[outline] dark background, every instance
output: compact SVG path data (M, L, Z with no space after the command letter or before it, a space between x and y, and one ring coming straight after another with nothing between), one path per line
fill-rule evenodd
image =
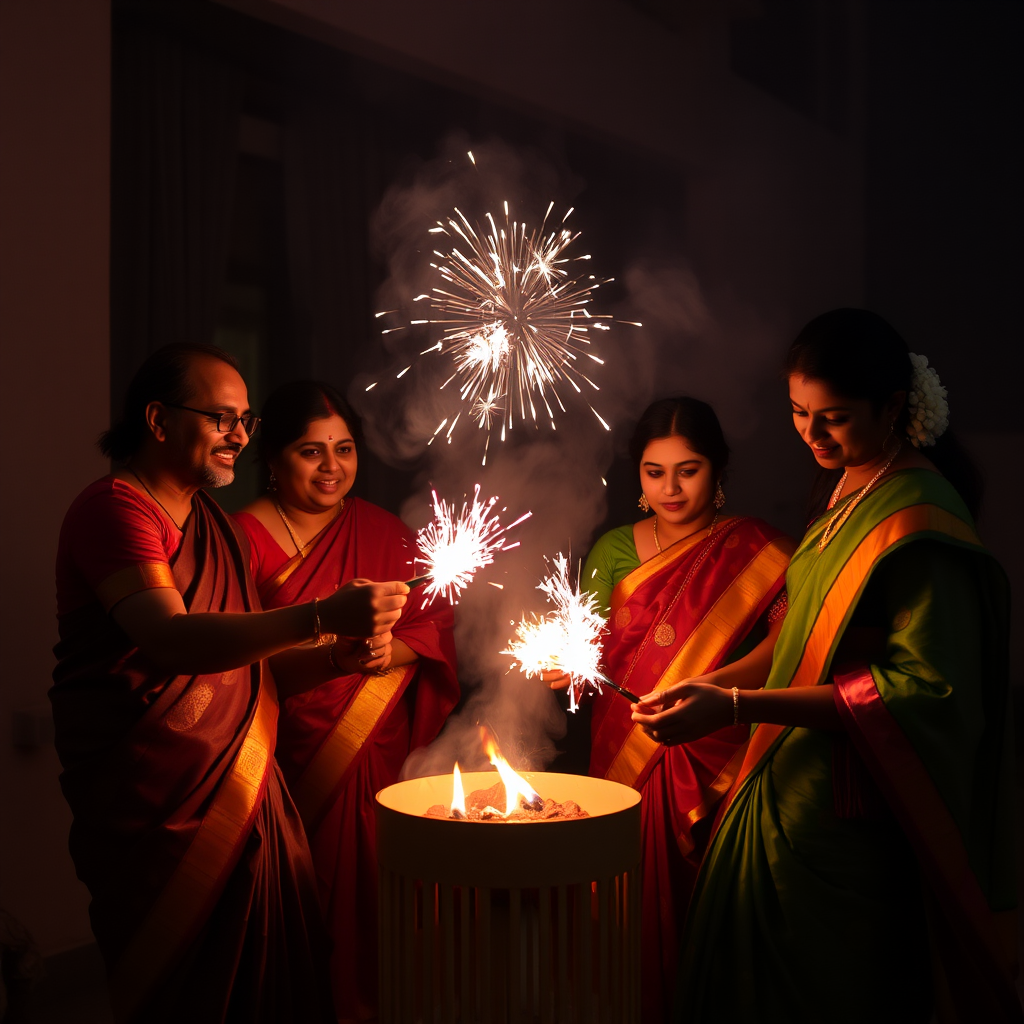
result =
M597 531L635 516L636 480L622 457L632 418L658 394L685 389L715 403L734 449L729 506L799 533L811 467L790 425L777 368L789 339L809 317L836 305L863 305L885 315L938 370L950 393L951 424L981 464L989 491L979 527L1020 591L1024 583L1019 383L1022 379L1021 44L1024 5L1014 0L611 0L533 5L393 3L346 7L349 25L332 28L308 12L333 6L271 0L19 0L0 10L0 211L0 334L3 338L4 530L10 541L2 634L4 685L0 691L0 905L31 931L48 965L51 1002L65 983L79 1020L94 1020L74 985L92 985L86 898L66 855L67 812L56 783L58 764L45 732L53 627L52 564L58 523L74 495L105 469L90 446L144 355L169 340L215 341L240 356L256 408L274 385L299 376L325 377L359 397L365 382L399 364L400 353L382 345L373 315L396 258L378 232L383 199L433 179L458 138L484 153L518 153L521 165L500 175L524 211L569 206L598 273L617 279L600 294L605 309L645 323L642 333L618 328L604 344L612 435L595 432L590 413L568 417L561 448L518 438L494 473L536 514L523 552L584 551ZM465 490L479 474L473 446L398 457L383 432L361 454L359 493L416 521L428 479ZM385 404L359 399L371 426L423 396L392 387ZM254 494L255 474L218 496L235 508ZM1021 694L1021 616L1014 611L1014 692ZM436 22L462 47L439 45ZM527 462L534 447L548 452L548 463Z

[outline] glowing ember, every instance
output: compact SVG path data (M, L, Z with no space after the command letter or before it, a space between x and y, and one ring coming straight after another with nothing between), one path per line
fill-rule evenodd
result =
M606 624L598 611L596 597L570 584L568 576L568 559L560 553L554 560L555 570L537 586L555 608L543 616L533 616L522 619L516 628L516 637L502 653L510 655L528 677L539 677L543 671L558 670L571 677L568 691L571 712L578 708L577 687L591 686L601 692L602 683L607 681L600 669L601 639L606 631Z
M424 590L428 600L438 594L443 594L455 604L478 570L493 563L495 553L517 547L519 542L507 543L507 532L532 515L529 511L507 527L502 526L498 514L491 514L499 498L492 497L481 503L480 486L476 484L472 501L464 501L460 512L432 492L434 520L417 534L419 553L414 562L424 567L422 572L429 577Z

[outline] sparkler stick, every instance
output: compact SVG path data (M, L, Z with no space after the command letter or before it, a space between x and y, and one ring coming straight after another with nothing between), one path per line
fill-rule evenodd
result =
M405 582L410 589L414 589L424 584L432 579L432 575L428 573L413 578Z
M425 566L426 571L409 581L409 587L424 585L426 600L443 593L455 604L478 570L493 563L495 553L518 547L519 542L507 543L507 532L532 515L529 511L506 527L501 524L498 514L491 514L499 498L492 497L482 502L478 483L471 501L464 501L461 510L438 498L436 492L432 491L434 520L416 535L420 553L414 561Z
M599 671L596 675L597 680L599 680L601 684L609 686L614 691L627 699L632 703L639 703L641 699L629 690L612 680L603 672Z

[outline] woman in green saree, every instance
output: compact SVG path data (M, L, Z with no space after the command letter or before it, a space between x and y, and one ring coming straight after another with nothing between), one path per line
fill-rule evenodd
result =
M1022 1020L1013 981L1015 932L1012 754L1007 707L1007 587L1005 577L976 535L968 504L974 496L935 440L945 427L945 395L935 376L884 320L863 310L836 310L807 324L791 348L787 365L794 424L823 469L844 471L823 514L813 521L787 572L789 606L765 690L739 692L739 719L753 725L745 760L718 814L683 934L676 1018L685 1021ZM669 745L702 736L733 718L729 693L692 679L643 699L634 716L655 738Z

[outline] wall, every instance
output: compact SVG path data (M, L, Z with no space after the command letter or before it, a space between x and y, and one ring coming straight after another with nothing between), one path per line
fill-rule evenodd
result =
M0 905L30 929L44 954L90 941L85 888L76 880L67 850L68 813L57 784L59 766L51 743L26 752L12 746L15 713L42 707L41 723L48 721L46 699L56 633L53 574L57 536L64 511L80 489L107 469L91 443L108 421L109 0L24 0L0 4L0 154L0 378L4 383L0 431L5 440L0 458L4 497L0 505L0 531L6 539L0 667Z

